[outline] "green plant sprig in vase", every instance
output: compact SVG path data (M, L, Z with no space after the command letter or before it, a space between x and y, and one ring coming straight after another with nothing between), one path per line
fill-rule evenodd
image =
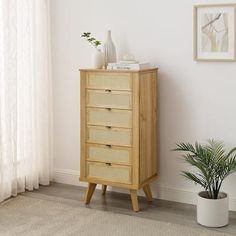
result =
M89 32L85 32L80 36L83 38L84 38L90 43L97 49L99 45L100 46L101 45L101 41L98 40L92 36L91 37L91 33Z
M93 53L91 57L92 67L94 69L99 69L103 68L104 64L104 55L100 48L99 47L102 43L94 37L92 36L90 32L84 32L81 36L81 37L86 39L87 41L93 45L96 50Z

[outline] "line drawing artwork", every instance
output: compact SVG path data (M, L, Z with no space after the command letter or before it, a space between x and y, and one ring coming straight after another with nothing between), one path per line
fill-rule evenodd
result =
M201 42L202 47L201 48L202 52L228 52L229 50L229 45L228 18L228 14L223 12L218 12L220 13L206 13L202 14L202 18L201 31L202 35L201 36L202 44Z

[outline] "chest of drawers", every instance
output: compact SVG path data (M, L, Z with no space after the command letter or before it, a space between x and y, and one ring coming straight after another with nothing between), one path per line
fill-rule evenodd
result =
M137 190L143 188L148 201L152 201L152 196L149 184L156 179L157 175L157 68L137 71L125 71L80 69L81 93L81 148L80 171L80 180L88 183L88 187L85 198L85 203L89 204L97 184L102 184L103 188L103 194L105 194L107 185L125 188L130 191L133 209L135 211L139 211L137 195Z

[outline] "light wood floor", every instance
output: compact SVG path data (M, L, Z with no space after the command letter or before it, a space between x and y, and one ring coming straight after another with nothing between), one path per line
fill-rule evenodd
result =
M114 192L107 192L106 196L102 196L102 191L96 189L91 201L90 205L87 207L104 211L109 211L122 214L129 215L133 215L139 217L161 221L179 224L188 226L193 227L203 227L196 223L196 207L192 205L179 203L160 200L155 199L152 204L148 204L144 197L139 197L139 203L141 211L137 213L133 212L131 208L130 194L125 194ZM34 191L34 193L39 193L78 201L78 205L86 207L84 204L84 200L85 188L81 187L55 183L53 183L49 186L41 186L39 190ZM215 229L211 229L216 231L228 233L236 235L236 212L230 212L230 224L226 227ZM30 192L26 192L25 194L30 194Z

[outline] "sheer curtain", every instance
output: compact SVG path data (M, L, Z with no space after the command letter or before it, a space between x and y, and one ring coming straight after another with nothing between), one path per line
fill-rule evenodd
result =
M50 54L50 41L49 0L0 0L0 201L25 190L32 190L39 187L39 184L49 185L51 169L52 149L52 134L51 130L52 126L51 87Z

